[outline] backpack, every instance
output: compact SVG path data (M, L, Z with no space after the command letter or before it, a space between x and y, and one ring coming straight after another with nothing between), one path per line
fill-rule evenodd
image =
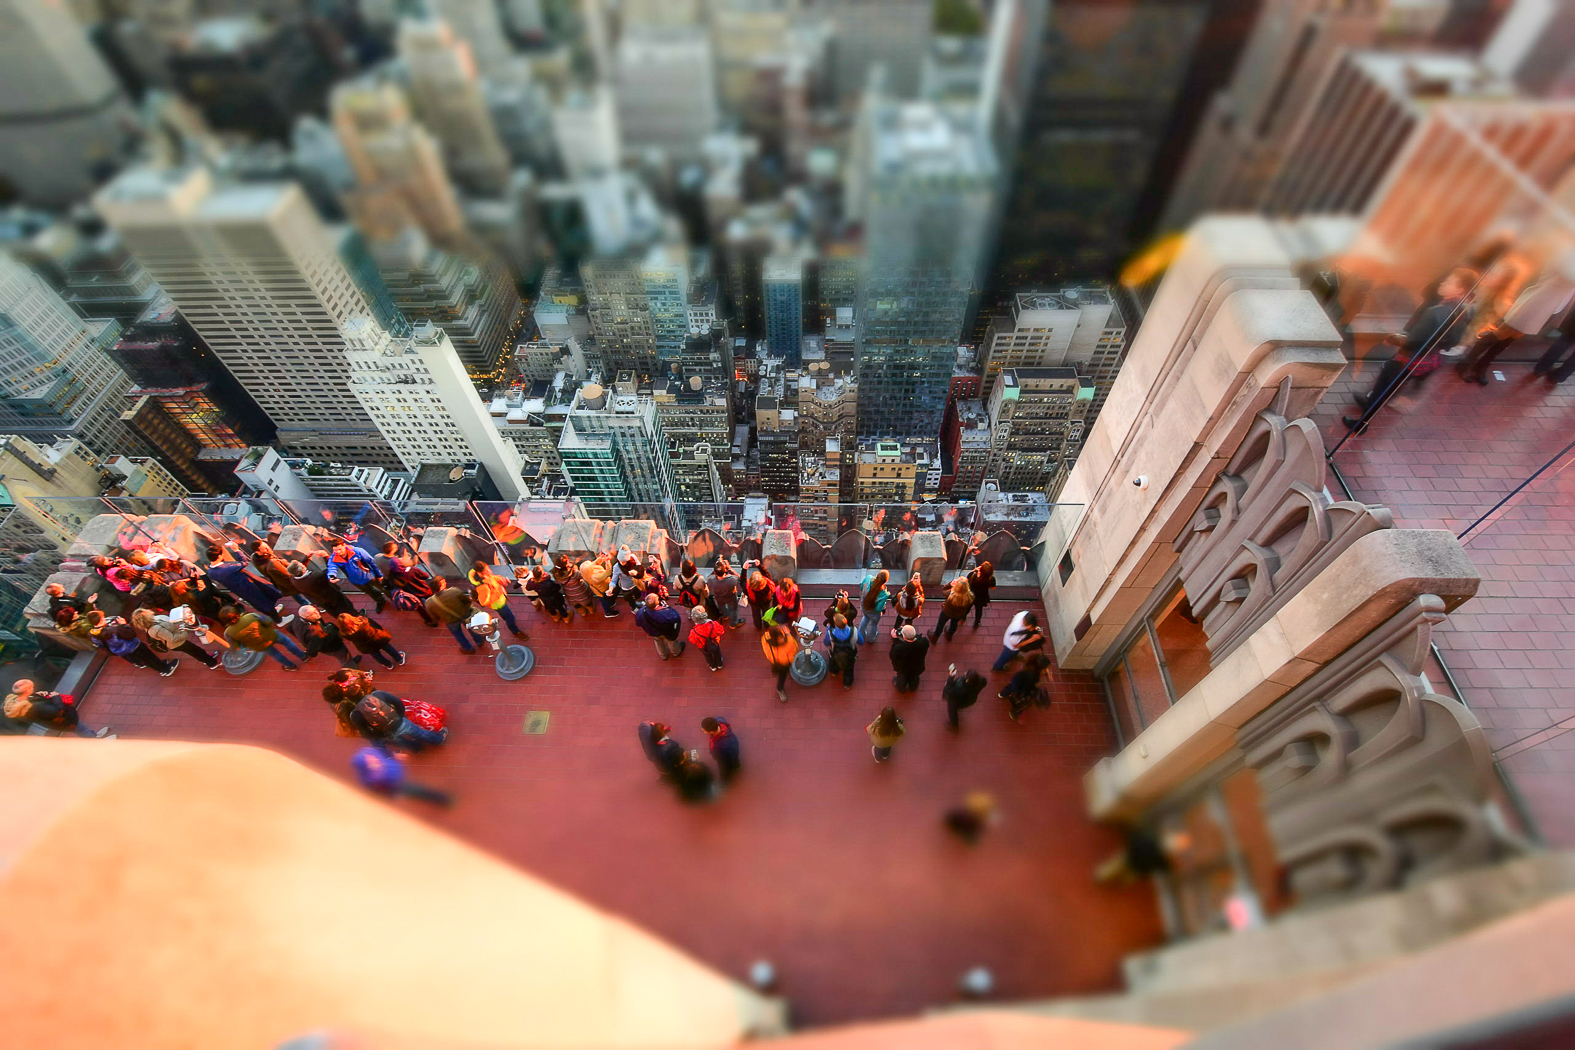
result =
M390 732L398 726L402 716L388 703L374 694L370 694L357 701L354 710L359 713L362 719L373 732L383 733Z

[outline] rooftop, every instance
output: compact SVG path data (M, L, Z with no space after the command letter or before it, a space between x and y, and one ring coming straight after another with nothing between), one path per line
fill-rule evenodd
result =
M958 974L977 964L991 968L1003 1000L1114 990L1122 954L1154 943L1160 931L1151 890L1097 888L1089 872L1119 844L1115 833L1086 821L1081 776L1115 745L1105 701L1086 674L1054 673L1055 705L1015 726L993 698L964 713L962 734L951 734L933 697L942 680L932 668L921 700L895 695L882 652L866 652L851 694L828 683L810 690L790 685L791 703L778 704L754 631L747 626L725 638L726 670L712 675L694 652L664 664L629 620L582 619L570 630L545 621L516 597L538 665L521 683L502 683L485 657L460 656L446 631L424 628L412 613L390 611L381 619L409 655L406 666L377 673L382 687L446 706L454 736L446 747L411 760L412 778L454 792L458 804L445 812L410 804L408 812L649 931L737 979L760 957L773 961L797 1021L809 1024L910 1013L955 1001ZM337 737L316 692L331 663L320 657L305 674L288 674L271 662L241 680L187 664L170 680L113 660L83 700L87 719L113 725L122 737L243 742L274 748L345 781L357 742ZM743 741L744 773L723 798L707 808L682 807L656 779L636 740L635 727L644 719L666 720L687 747L705 746L698 722L707 715L726 715ZM933 664L987 667L1019 602L997 600L977 631L966 627ZM941 827L941 814L975 789L989 790L1002 806L1003 822L973 849L957 842ZM896 701L909 730L891 764L873 764L862 726L882 705ZM543 734L528 731L535 712L546 715Z
M1027 310L1075 310L1087 305L1104 305L1112 303L1113 299L1109 287L1095 285L1067 287L1059 290L1018 293L1015 297L1015 310L1019 312Z

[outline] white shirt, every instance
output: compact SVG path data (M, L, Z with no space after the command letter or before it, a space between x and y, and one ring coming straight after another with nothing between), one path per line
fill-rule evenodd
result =
M1014 615L1005 633L1003 641L1006 647L1014 650L1018 648L1026 638L1032 629L1025 622L1030 613L1027 609Z

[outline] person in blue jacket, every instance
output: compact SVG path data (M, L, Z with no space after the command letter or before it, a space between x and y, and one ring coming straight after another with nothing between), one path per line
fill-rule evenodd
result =
M382 612L389 600L388 592L383 585L381 573L372 557L345 541L341 540L335 544L330 553L327 569L330 580L336 582L347 580L374 600L377 612Z
M250 570L247 565L231 559L223 548L215 545L208 549L209 565L205 573L210 581L244 601L257 611L276 621L281 618L277 606L283 596L279 590Z

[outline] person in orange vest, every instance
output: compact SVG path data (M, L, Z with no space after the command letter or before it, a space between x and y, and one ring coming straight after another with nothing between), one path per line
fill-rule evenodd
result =
M793 633L780 623L773 623L766 631L761 640L762 649L776 677L776 694L780 702L787 702L788 696L785 686L793 660L799 649L798 641Z
M468 577L474 589L474 599L479 606L497 613L515 636L525 638L529 636L519 627L507 601L507 581L493 573L485 561L476 560Z

